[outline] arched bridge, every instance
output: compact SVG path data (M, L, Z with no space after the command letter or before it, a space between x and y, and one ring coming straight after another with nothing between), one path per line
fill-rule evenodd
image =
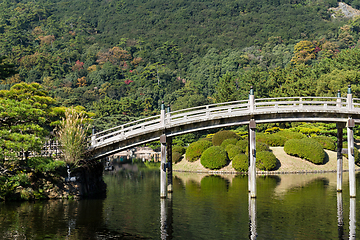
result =
M245 100L222 103L196 107L165 113L164 105L160 115L146 118L137 121L131 122L92 135L90 148L92 151L93 158L102 158L127 149L146 143L157 141L162 134L171 137L202 130L249 124L250 119L254 119L256 123L293 122L325 122L346 123L349 117L354 119L355 123L360 122L360 99L352 98L350 93L346 98L342 97L294 97L272 98L255 99L250 96L249 100Z
M290 122L333 122L337 123L338 144L337 149L337 158L338 162L337 173L338 191L342 191L342 133L346 122L347 126L348 155L349 167L350 197L356 197L353 128L360 121L360 99L352 98L350 85L346 98L342 97L339 91L337 97L292 97L255 99L253 89L251 89L248 100L229 102L196 107L171 112L169 108L166 114L164 103L161 107L161 114L122 125L97 133L93 133L89 149L92 154L92 158L97 159L111 155L120 151L160 139L161 147L160 188L160 197L166 197L166 172L168 168L168 192L172 192L172 177L171 142L172 137L201 130L249 124L249 169L248 176L250 197L256 197L256 143L255 132L257 123ZM165 160L168 153L168 164Z

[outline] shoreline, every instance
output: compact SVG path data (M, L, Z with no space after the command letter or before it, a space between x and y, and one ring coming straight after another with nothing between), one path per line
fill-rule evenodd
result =
M326 156L324 164L318 165L312 163L306 160L296 157L291 156L285 153L282 147L270 147L274 154L278 160L278 165L276 170L270 171L256 171L256 175L268 175L291 174L305 174L328 173L337 173L337 153L333 151L325 150ZM247 175L247 172L238 172L231 167L231 162L226 166L218 170L213 170L207 169L201 165L200 160L193 162L189 162L183 158L179 163L173 164L173 172L182 172L208 174L240 174ZM348 172L348 160L343 156L343 172ZM360 167L355 164L355 171L360 171Z

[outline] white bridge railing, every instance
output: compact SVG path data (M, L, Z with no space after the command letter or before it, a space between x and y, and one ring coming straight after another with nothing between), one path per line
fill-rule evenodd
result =
M248 100L235 101L196 107L165 113L164 105L162 105L161 114L131 122L93 134L90 141L90 148L99 146L113 142L122 140L147 133L154 132L166 128L188 124L190 122L199 122L214 119L218 119L236 116L242 116L278 112L297 112L301 111L314 112L348 112L360 113L360 99L352 98L352 94L347 94L347 98L341 97L288 97L270 98L256 99L250 94Z

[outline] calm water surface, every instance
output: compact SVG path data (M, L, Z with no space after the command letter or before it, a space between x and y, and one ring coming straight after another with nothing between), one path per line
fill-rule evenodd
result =
M208 176L200 174L174 173L174 194L165 200L159 199L159 171L142 169L133 166L127 169L104 174L104 179L108 186L107 198L76 201L68 200L41 201L33 203L0 203L0 239L307 239L351 239L360 238L360 190L360 175L357 174L357 198L350 200L346 173L343 194L336 194L336 174L286 175L262 177L257 177L257 190L258 196L256 200L249 200L247 189L247 176L224 175L216 176Z

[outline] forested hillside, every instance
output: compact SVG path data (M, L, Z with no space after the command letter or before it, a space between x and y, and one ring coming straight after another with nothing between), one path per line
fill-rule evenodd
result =
M97 114L95 123L100 129L138 118L158 113L161 101L171 105L172 110L210 103L241 99L246 99L251 85L255 86L255 94L259 97L307 95L334 96L340 86L344 94L347 85L351 83L355 96L360 97L359 73L360 65L359 35L360 19L332 18L329 8L338 6L337 0L228 0L200 1L178 0L171 1L157 0L91 0L87 1L43 0L34 1L22 0L5 0L0 3L0 44L1 66L12 67L18 73L2 80L0 89L8 89L13 85L22 81L40 83L60 105L67 106L81 105ZM360 8L360 0L344 1L355 8Z

